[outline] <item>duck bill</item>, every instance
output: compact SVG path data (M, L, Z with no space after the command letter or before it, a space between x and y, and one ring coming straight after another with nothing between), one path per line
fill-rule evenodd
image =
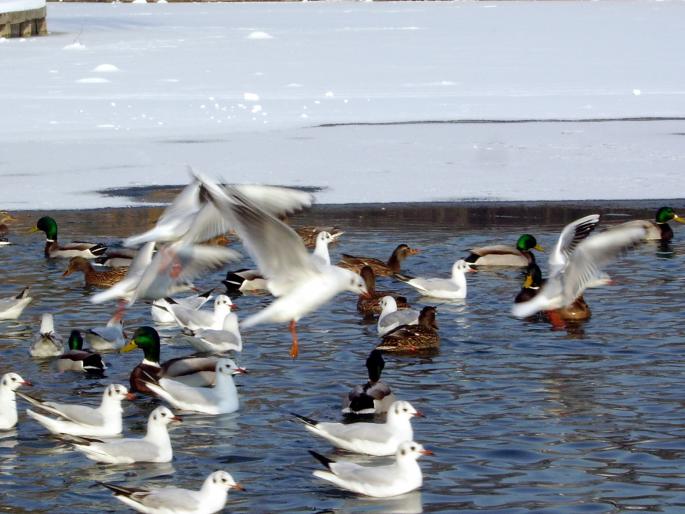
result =
M423 455L427 455L430 456L434 455L434 452L428 449L424 449L419 452L420 453Z
M545 251L543 247L539 244L536 244L533 248L538 251L543 252Z
M37 227L35 226L28 229L27 233L29 233L29 234L38 232L41 230Z
M673 220L680 223L685 223L685 218L681 217L677 215L674 215Z
M130 392L125 395L126 400L132 401L136 399L136 395L134 393L133 393Z
M123 347L120 350L121 353L126 353L138 348L138 346L134 340L131 340Z

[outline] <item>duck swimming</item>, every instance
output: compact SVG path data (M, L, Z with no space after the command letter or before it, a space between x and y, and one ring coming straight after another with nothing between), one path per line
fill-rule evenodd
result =
M668 222L672 220L681 223L685 223L685 218L678 216L672 207L665 206L658 209L654 221L648 220L640 220L629 222L627 224L642 224L646 230L646 235L645 239L661 241L667 243L673 239L674 233Z
M31 229L31 232L43 231L46 235L46 242L44 252L45 257L50 258L69 258L79 256L88 259L93 259L104 254L108 247L99 243L81 242L72 242L64 245L60 245L57 240L58 230L57 224L55 220L47 215L39 219L35 227Z
M440 341L436 316L436 307L430 306L426 306L422 310L419 316L419 320L418 325L402 325L385 335L376 349L392 353L409 354L429 352L434 352L439 349Z
M381 350L373 350L369 355L366 361L366 366L368 374L368 381L364 384L355 386L343 399L342 413L348 415L361 415L384 414L396 400L395 396L389 386L381 381L381 374L385 364Z
M400 244L395 248L387 262L384 262L376 258L369 257L355 256L347 254L342 254L342 258L337 266L360 273L361 269L365 266L370 266L376 276L390 276L401 271L401 264L408 256L420 253L420 250L409 247L407 244Z
M383 298L387 296L392 296L395 300L397 308L405 308L409 307L406 298L397 294L397 293L376 289L376 278L373 270L371 266L365 266L360 269L360 274L366 286L367 293L359 295L357 303L357 311L365 316L380 315L383 308L381 303Z
M530 262L535 262L535 258L531 250L545 251L538 243L534 236L528 234L524 234L519 237L515 246L501 245L495 245L470 249L470 255L464 259L467 263L480 266L499 266L526 267Z
M94 269L91 263L85 258L79 256L70 258L69 265L62 275L65 277L77 272L82 272L84 276L85 286L91 286L108 288L122 280L128 272L128 268L124 267L119 267L108 270L99 271Z
M60 372L69 371L78 371L88 373L103 373L107 367L99 354L95 353L83 348L83 339L79 330L72 330L67 343L69 350L59 356L56 362L57 368Z

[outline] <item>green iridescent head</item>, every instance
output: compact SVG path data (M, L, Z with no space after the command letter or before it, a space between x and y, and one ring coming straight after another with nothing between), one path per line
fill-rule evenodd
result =
M83 346L83 339L80 331L76 330L72 330L69 337L68 342L68 346L70 350L82 350Z
M656 223L665 223L671 220L673 220L681 223L685 223L685 219L680 217L675 213L673 208L665 206L660 208L657 212L656 217Z
M539 251L544 251L542 247L538 244L534 236L528 234L524 234L519 237L516 244L516 248L521 252L530 251L531 249L535 249Z
M128 352L136 348L140 348L144 351L145 360L156 363L159 363L160 353L160 340L158 332L153 328L149 326L142 326L135 331L130 342L121 349L121 352Z
M56 221L52 218L48 216L44 216L38 220L36 226L32 230L33 232L42 231L46 234L46 238L52 240L57 240L57 225Z

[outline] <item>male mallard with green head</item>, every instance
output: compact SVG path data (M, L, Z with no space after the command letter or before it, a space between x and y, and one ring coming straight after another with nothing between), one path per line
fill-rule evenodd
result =
M655 221L644 220L640 220L640 222L644 223L647 230L646 240L659 240L666 243L671 241L674 235L674 233L668 222L672 220L681 223L685 223L685 218L678 216L672 207L666 206L659 208L656 214Z
M527 234L523 234L518 239L515 247L506 245L497 245L475 248L470 250L471 254L464 260L471 264L481 266L500 266L525 267L532 262L535 262L535 258L531 250L544 251L542 247L538 244L534 236Z
M104 373L106 366L100 355L83 348L83 339L80 331L73 329L67 342L69 350L58 357L57 362L57 369L60 371L79 371L89 373Z
M152 395L155 394L147 387L146 382L155 382L163 377L174 379L185 384L199 387L212 385L214 381L217 358L213 357L184 357L172 359L160 364L160 340L158 332L154 328L147 326L142 326L136 330L130 342L122 348L120 352L127 352L140 347L144 353L144 360L132 370L130 377L131 391Z
M31 232L43 231L46 235L46 242L44 250L45 257L52 258L69 258L79 256L88 259L93 259L103 254L107 250L106 246L99 243L81 242L72 242L64 245L60 245L57 239L58 229L56 221L47 215L38 220L36 226L31 229Z

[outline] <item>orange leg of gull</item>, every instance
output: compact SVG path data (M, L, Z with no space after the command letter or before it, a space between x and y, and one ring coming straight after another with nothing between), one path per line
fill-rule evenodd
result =
M296 320L291 320L289 325L289 329L292 337L292 344L291 348L290 353L291 358L297 358L299 352L298 339L296 329Z

